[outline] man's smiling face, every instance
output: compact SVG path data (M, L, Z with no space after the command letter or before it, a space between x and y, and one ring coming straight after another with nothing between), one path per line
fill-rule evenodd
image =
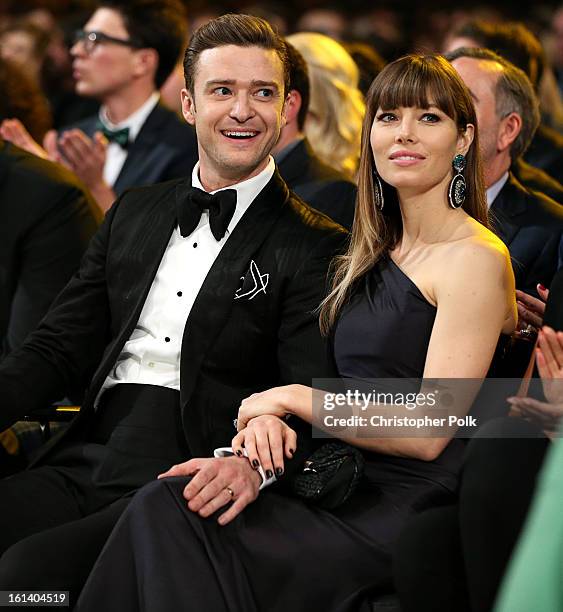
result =
M196 128L199 149L200 179L206 189L215 189L250 178L266 168L269 154L278 139L281 128L285 122L284 109L284 74L282 62L275 50L269 50L254 46L248 47L226 45L203 51L199 56L195 68L193 93L186 90L181 91L184 118Z

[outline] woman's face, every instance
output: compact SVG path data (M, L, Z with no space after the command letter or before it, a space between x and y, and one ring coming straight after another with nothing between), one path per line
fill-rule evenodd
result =
M438 108L430 103L429 108L401 107L389 111L378 108L372 126L370 140L373 156L378 173L385 182L400 190L406 189L424 193L442 183L447 184L452 176L452 161L457 153L466 154L473 139L473 126L469 124L465 133L460 135L454 121Z

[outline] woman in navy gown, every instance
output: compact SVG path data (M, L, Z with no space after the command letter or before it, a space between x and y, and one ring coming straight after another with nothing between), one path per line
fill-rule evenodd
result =
M508 250L488 228L485 192L480 166L475 112L468 91L449 63L439 56L410 56L391 62L370 86L363 132L357 208L349 251L337 261L333 286L320 311L321 330L333 336L335 361L340 375L349 378L484 378L500 335L513 332L517 320L513 275ZM369 595L390 585L392 546L410 515L431 506L447 503L455 491L463 441L449 437L346 437L348 442L361 448L366 462L363 484L347 502L331 512L302 502L276 484L261 491L257 499L226 525L225 508L205 518L188 508L183 495L190 480L183 464L173 467L162 479L140 490L115 528L82 593L78 610L192 610L196 612L273 612L292 611L355 612L369 610ZM294 385L270 389L246 399L239 409L239 432L233 440L233 451L246 452L250 461L279 474L295 442L291 419L313 420L312 393L309 387ZM237 500L235 482L225 488ZM406 414L405 406L394 406L396 414ZM461 412L469 410L472 398L467 398Z

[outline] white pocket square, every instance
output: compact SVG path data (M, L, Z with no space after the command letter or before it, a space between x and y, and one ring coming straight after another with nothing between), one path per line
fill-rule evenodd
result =
M234 298L235 300L243 298L250 300L262 293L266 294L266 290L269 280L269 273L262 274L254 260L251 260L249 271L245 276L241 277L241 286L237 290Z

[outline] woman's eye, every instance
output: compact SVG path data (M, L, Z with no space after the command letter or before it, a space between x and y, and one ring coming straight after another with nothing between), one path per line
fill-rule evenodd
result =
M377 118L378 121L386 122L390 122L396 119L396 115L392 113L388 112L383 112L378 115Z
M422 120L423 122L434 123L440 121L440 120L439 116L433 113L426 113L422 116Z

